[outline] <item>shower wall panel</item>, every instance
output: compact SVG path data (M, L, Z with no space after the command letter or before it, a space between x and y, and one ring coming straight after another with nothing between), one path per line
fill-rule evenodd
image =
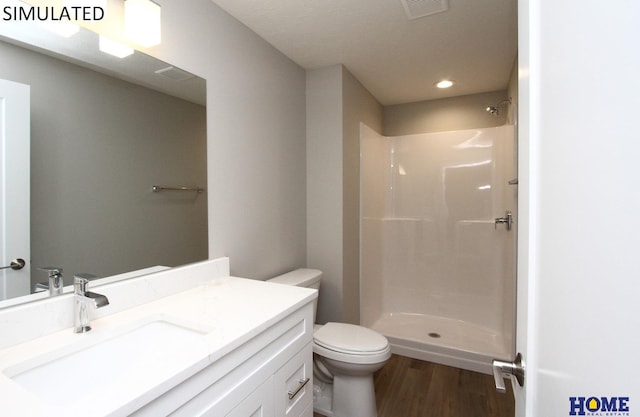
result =
M362 138L362 174L361 315L362 323L369 326L385 316L400 314L437 316L471 323L510 341L512 336L513 320L515 273L514 251L515 231L507 231L505 225L494 226L494 218L504 216L506 209L514 211L514 189L506 183L515 176L513 137L513 126L434 133L386 138L364 127Z

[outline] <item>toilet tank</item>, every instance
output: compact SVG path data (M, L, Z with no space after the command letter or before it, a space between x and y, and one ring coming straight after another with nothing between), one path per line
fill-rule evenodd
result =
M322 271L315 269L300 268L267 280L268 282L295 286L305 287L319 290ZM315 323L317 308L317 297L313 303L314 324Z

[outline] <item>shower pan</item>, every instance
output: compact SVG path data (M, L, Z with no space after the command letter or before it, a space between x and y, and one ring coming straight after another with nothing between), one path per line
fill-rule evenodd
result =
M392 137L383 137L362 124L361 134L361 323L383 334L389 339L394 353L490 374L492 358L512 358L515 344L515 247L517 227L516 186L508 183L515 178L514 126L509 126Z

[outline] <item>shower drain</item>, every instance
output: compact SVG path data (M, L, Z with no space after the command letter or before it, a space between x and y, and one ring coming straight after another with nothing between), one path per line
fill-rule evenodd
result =
M428 336L432 338L439 338L442 336L438 333L434 332L430 332L429 334L428 332Z

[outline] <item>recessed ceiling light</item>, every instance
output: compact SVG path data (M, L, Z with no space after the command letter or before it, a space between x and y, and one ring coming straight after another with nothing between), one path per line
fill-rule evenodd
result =
M442 88L440 89L448 88L452 86L453 86L454 82L450 80L443 80L435 84L437 88Z

